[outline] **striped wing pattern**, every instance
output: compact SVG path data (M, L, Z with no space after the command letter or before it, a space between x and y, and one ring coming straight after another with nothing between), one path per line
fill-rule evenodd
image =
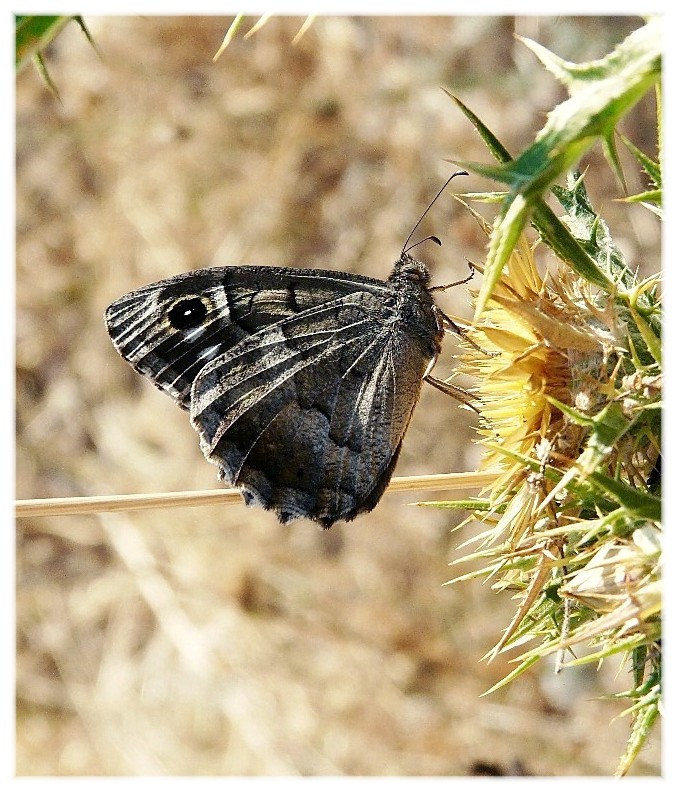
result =
M194 271L138 289L118 299L106 311L106 325L115 346L125 360L188 410L206 458L218 465L220 478L241 489L246 502L274 510L282 523L302 516L328 527L339 519L348 520L375 507L389 481L426 371L438 350L440 333L426 286L394 275L387 282L340 272L262 267L227 267Z

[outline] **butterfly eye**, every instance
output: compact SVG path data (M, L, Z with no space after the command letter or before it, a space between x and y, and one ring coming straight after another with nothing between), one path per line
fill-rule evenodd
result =
M168 313L168 319L173 328L180 330L191 329L201 325L208 312L205 303L198 297L188 297L180 300L173 305Z

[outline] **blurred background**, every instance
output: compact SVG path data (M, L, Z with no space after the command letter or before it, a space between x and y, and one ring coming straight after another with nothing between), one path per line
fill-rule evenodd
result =
M317 18L299 42L291 43L304 18L274 18L246 41L250 18L218 61L211 62L233 18L207 17L85 17L99 55L72 22L46 53L47 66L62 98L57 102L31 68L17 78L16 473L19 499L218 488L214 467L204 460L187 416L118 357L105 332L102 312L111 301L132 288L193 268L231 264L322 267L386 278L411 228L459 159L491 161L475 131L441 89L457 94L515 154L527 144L565 93L513 34L526 35L571 61L601 57L643 22L635 17L457 17ZM271 514L242 505L19 520L17 543L17 771L19 775L469 775L474 774L611 775L629 735L622 702L599 699L629 686L628 669L607 665L554 674L545 663L494 695L478 697L510 670L509 655L482 662L513 616L514 602L479 581L443 586L469 567L448 567L480 525L454 530L464 515L410 506L412 500L443 498L443 493L387 494L374 512L326 532L305 521L282 527ZM473 470L480 457L473 414L426 386L405 441L396 475ZM481 262L486 242L476 223L449 193L493 189L496 185L473 176L454 181L418 230L443 240L417 249L439 285L465 276L465 258ZM588 189L631 265L645 272L659 267L659 226L646 210L614 202L622 193L596 147L585 159ZM638 105L623 130L641 149L654 153L654 102ZM439 296L445 311L469 320L470 297L463 286ZM658 732L633 767L634 774L659 774ZM448 336L437 375L450 374L456 339ZM642 183L629 166L629 190Z

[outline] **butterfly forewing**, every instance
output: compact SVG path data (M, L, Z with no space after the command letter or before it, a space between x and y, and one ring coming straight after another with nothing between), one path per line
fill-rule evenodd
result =
M328 526L338 519L350 519L376 505L389 480L427 368L438 352L441 333L426 284L427 271L415 261L416 268L411 277L402 275L396 267L389 282L329 271L254 267L232 267L198 270L147 286L118 299L106 311L106 323L114 345L126 360L189 411L206 457L219 466L220 477L241 488L247 502L274 509L282 522L302 515Z
M194 379L207 362L257 330L281 319L348 293L365 288L380 290L385 284L379 281L345 274L308 270L255 267L225 267L199 270L176 276L133 291L112 303L106 311L107 329L119 353L140 373L150 378L155 385L176 399L183 408L189 408L190 392ZM204 318L191 325L191 315L180 316L181 305L198 320L200 305L206 310ZM270 288L271 278L275 287Z

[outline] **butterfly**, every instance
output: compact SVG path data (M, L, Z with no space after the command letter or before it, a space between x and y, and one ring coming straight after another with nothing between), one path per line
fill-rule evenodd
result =
M338 520L348 521L376 507L390 480L424 380L472 407L472 397L462 389L431 376L445 331L463 332L435 303L432 292L449 286L430 287L429 269L404 248L387 281L349 273L314 269L237 266L207 268L188 272L137 289L117 299L105 310L106 327L116 349L125 360L188 411L205 457L219 467L219 478L240 489L246 504L273 510L282 523L304 516L327 528Z

